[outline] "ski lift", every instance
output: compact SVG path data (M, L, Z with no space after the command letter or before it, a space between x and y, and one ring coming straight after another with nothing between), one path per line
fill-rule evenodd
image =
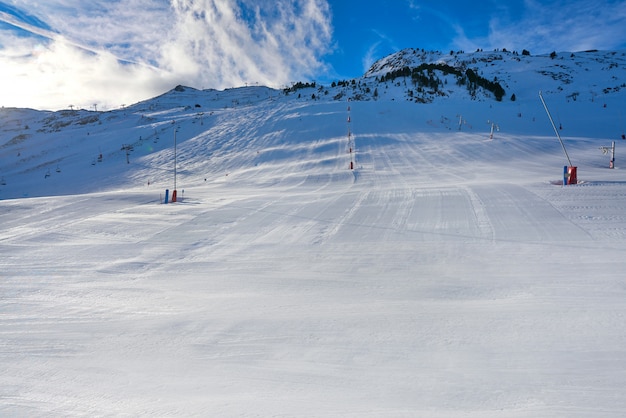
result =
M6 186L6 181L3 176L0 180L0 185L4 186L5 184Z
M101 153L100 153L97 160L98 162L102 162L103 161L103 157Z
M93 159L91 165L94 166L96 165L96 161L97 160Z
M61 171L60 167L57 165L56 170L57 173L60 173Z
M48 169L44 177L45 178L47 178L51 176L50 171L49 169Z

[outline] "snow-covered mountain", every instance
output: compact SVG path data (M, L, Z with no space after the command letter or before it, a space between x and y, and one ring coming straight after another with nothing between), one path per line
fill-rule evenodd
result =
M622 417L626 408L626 260L626 175L622 156L626 87L625 52L586 52L531 56L509 52L441 53L405 50L377 62L362 78L323 85L302 82L282 91L261 87L201 91L182 86L143 102L110 111L0 109L0 416L167 416ZM562 186L566 157L539 98L540 89L578 175L579 184ZM166 190L179 192L176 204L163 204ZM609 167L611 143L616 142L614 169Z
M514 94L517 99L536 99L537 91L542 90L547 94L560 95L570 101L601 101L626 88L626 82L623 70L626 66L626 51L614 51L556 52L546 55L532 56L528 53L501 51L464 53L452 51L448 54L408 49L376 61L364 77L380 77L403 68L417 68L426 64L437 64L461 71L473 70L477 75L489 81L499 82L507 93L503 100L509 99ZM458 91L452 82L440 86L440 95L452 95ZM432 72L445 82L452 79L441 76L446 72L435 69Z

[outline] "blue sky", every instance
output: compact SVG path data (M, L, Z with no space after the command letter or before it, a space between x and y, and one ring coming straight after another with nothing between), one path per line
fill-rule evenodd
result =
M611 0L521 0L505 1L335 0L90 0L0 0L0 105L56 109L77 106L86 108L96 103L99 109L116 107L151 97L180 84L201 88L223 88L254 84L282 87L296 81L316 80L323 83L361 76L375 60L405 48L448 51L504 48L520 51L525 48L534 54L592 49L626 49L626 2Z

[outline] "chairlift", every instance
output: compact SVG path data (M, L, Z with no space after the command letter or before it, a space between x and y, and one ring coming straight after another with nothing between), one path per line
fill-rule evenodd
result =
M44 177L45 178L47 178L51 176L50 171L49 169L48 169Z
M0 185L4 186L5 185L7 184L5 179L4 178L3 176L0 180Z
M59 173L61 172L61 170L59 166L56 167L56 172Z

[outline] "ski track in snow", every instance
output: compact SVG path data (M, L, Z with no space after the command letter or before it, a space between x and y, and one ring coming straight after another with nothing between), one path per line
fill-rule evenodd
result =
M197 118L153 109L141 128L164 121L158 145L178 128L181 202L161 205L163 190L171 187L171 147L131 156L135 170L125 174L122 155L92 167L80 160L74 171L110 172L119 183L116 190L0 201L0 416L245 416L618 417L626 410L626 333L625 322L626 178L623 170L600 167L585 138L572 143L572 153L580 157L579 185L564 187L551 184L561 173L559 146L551 139L512 134L487 142L484 134L446 131L419 121L407 126L415 108L392 104L362 103L352 104L358 170L347 171L344 103L311 103L297 106L261 101L257 105L217 109L200 123ZM390 107L384 115L403 125L380 125L381 107ZM32 181L19 185L37 195Z

